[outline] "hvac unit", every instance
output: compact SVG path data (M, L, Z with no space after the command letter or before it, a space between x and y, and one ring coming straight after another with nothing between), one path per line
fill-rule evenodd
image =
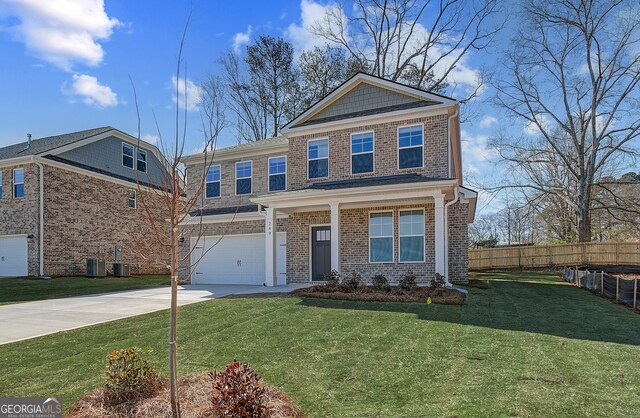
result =
M107 277L106 269L106 265L105 260L93 259L86 259L86 277Z
M130 275L130 264L126 263L114 263L113 266L113 275L116 277L129 277Z

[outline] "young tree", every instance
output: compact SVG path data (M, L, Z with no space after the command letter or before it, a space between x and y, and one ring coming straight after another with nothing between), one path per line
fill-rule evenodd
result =
M523 142L520 135L503 137L495 143L503 158L522 174L521 180L512 181L505 187L514 187L526 191L531 201L537 200L560 201L569 208L576 220L577 241L586 242L592 239L592 214L599 210L633 211L616 202L615 193L609 192L607 199L594 200L594 190L598 187L604 193L611 188L603 187L602 179L616 173L637 155L636 140L640 131L640 115L637 111L639 103L640 59L637 50L640 40L640 10L635 2L624 0L601 2L578 0L527 0L523 9L524 20L505 59L509 78L496 84L496 101L508 114L524 123L536 139Z
M470 52L487 48L502 25L496 18L498 0L357 0L350 2L335 3L321 21L311 29L316 35L325 39L332 45L337 45L347 50L350 55L367 64L372 74L395 81L401 81L419 88L437 91L443 89L450 80L452 74ZM462 101L467 101L475 97L485 83L480 76L467 91L467 97Z

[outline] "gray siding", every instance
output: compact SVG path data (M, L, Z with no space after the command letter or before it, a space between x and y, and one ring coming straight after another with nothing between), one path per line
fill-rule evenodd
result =
M363 111L377 109L389 106L400 105L418 101L418 98L402 94L365 83L361 83L345 95L314 116L311 120L319 119Z
M99 169L135 180L136 178L136 170L123 166L122 161L122 143L125 142L137 148L136 141L123 141L116 137L109 137L102 140L96 141L92 143L58 155L62 158ZM143 173L139 173L139 181L154 184L161 184L164 177L164 168L156 156L149 150L147 150L147 174ZM136 166L134 156L134 169Z

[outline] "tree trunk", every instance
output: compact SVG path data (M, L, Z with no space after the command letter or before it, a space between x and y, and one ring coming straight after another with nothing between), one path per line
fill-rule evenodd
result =
M578 207L576 212L577 218L577 242L591 242L591 214L590 210L591 202L591 195L589 186L586 181L581 179L579 183L578 198Z
M170 317L169 344L169 370L170 392L170 399L173 418L180 418L180 411L178 395L177 362L176 332L177 324L177 288L178 284L179 250L178 222L180 217L179 209L179 193L173 193L172 197L173 201L173 206L171 216L171 290ZM179 185L174 183L174 190L179 190Z

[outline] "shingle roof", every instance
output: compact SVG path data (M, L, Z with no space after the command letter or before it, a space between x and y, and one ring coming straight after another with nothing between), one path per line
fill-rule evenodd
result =
M68 145L73 143L115 129L109 126L76 132L66 134L35 139L31 140L31 147L27 149L27 141L1 148L0 149L0 160L25 156L42 154L60 147Z
M189 213L190 217L230 214L242 213L257 212L258 210L258 204L254 205L249 205L228 207L216 208L207 208L195 210Z
M352 118L372 115L401 110L411 109L420 107L437 105L441 103L433 101L420 100L412 102L388 106L343 114L322 118L312 119L308 121L295 125L296 127L300 127L335 121Z
M409 173L411 174L406 174L387 176L334 181L320 182L311 184L307 189L318 189L329 190L349 188L375 186L401 184L410 183L429 182L448 180L453 180L449 178L442 178L428 177L415 173Z

